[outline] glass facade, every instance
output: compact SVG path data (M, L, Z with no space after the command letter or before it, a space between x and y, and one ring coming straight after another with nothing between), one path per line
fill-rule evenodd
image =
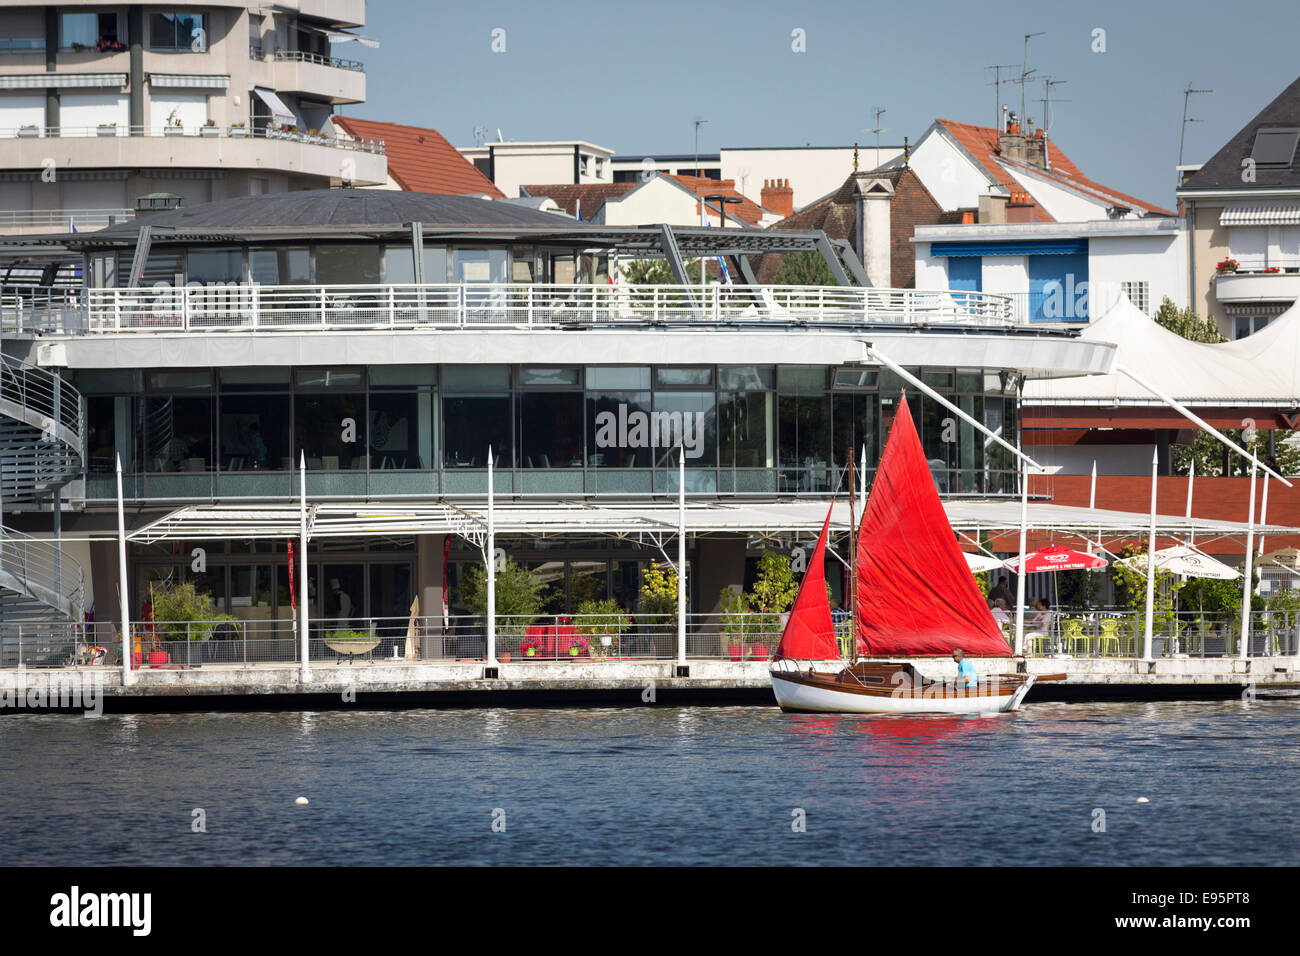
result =
M306 458L309 494L348 497L485 493L488 450L493 452L498 492L525 495L636 495L677 493L677 447L684 448L687 491L700 494L825 495L845 485L847 463L866 452L868 483L891 425L904 382L886 370L804 366L628 366L572 367L411 365L374 367L251 368L79 373L73 382L86 397L87 498L113 498L112 457L122 454L129 497L193 500L236 497L280 497L297 493L296 471L300 455ZM1012 494L1017 486L1012 457L938 403L910 389L909 403L936 483L943 494ZM971 416L1014 441L1019 436L1015 375L979 369L912 369Z

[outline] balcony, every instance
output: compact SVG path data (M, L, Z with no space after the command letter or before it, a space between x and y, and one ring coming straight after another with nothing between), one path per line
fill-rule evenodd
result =
M1278 265L1278 269L1287 269L1291 271L1264 272L1262 267L1257 271L1218 272L1215 277L1215 294L1218 301L1224 304L1235 304L1293 302L1300 297L1300 261L1294 263Z
M388 179L383 141L341 139L289 129L233 126L171 127L160 125L145 127L107 125L91 127L37 127L0 129L0 167L11 169L42 169L53 148L47 139L58 139L58 159L61 167L86 169L128 167L216 168L283 171L338 180L343 161L338 151L349 153L350 180L356 185L379 185Z
M661 286L446 284L442 285L230 286L176 289L91 289L42 297L41 290L5 301L2 323L5 330L46 334L91 335L108 333L207 332L271 333L291 331L520 329L555 330L595 328L708 328L738 331L747 328L789 329L815 326L837 331L904 326L1004 329L1017 325L1009 297L991 294L833 287Z
M91 209L15 210L0 210L0 234L13 235L27 235L53 233L89 232L135 218L135 210L127 208L107 209Z
M328 98L333 104L361 102L365 100L366 92L364 65L357 61L331 57L300 51L276 50L273 61L273 84L276 90Z

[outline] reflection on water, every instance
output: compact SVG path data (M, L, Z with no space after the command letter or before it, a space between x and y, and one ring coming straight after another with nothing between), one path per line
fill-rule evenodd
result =
M1288 808L1300 780L1300 763L1292 739L1300 709L1294 701L1032 705L1019 714L990 717L884 717L782 714L774 708L622 708L105 716L100 719L25 714L0 718L0 863L377 864L471 863L756 864L1296 864L1300 828ZM206 811L208 833L191 833L192 810ZM791 811L806 812L807 833L791 832ZM506 811L506 833L491 830L495 808ZM1106 833L1091 829L1096 808L1106 810Z

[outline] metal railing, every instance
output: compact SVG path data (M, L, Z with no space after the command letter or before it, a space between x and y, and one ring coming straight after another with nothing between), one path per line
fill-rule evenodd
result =
M41 428L48 440L60 440L58 428L67 429L68 433L62 439L79 451L84 419L84 404L78 391L48 370L22 362L0 353L0 403L8 403L9 409L0 406L0 410L33 426Z
M81 618L84 601L84 573L79 563L50 541L31 537L6 527L0 529L0 588L37 601L77 621Z
M71 231L74 226L79 230L97 229L135 218L135 210L127 208L89 209L65 209L44 210L0 210L0 231L22 228L41 227Z
M338 58L312 52L277 49L274 55L275 60L282 61L305 62L327 67L358 72L364 72L365 68L363 63L354 60Z
M5 325L17 331L80 333L229 330L242 332L331 329L496 328L555 329L591 326L747 327L752 326L855 328L874 326L939 325L1006 328L1016 324L1008 298L999 295L837 287L743 286L624 286L561 284L444 284L276 286L234 283L199 287L97 288L84 290L84 308L78 311L65 294L43 310L38 293L6 310Z
M42 127L0 128L0 140L12 138L161 137L177 136L194 138L209 137L232 139L277 139L324 146L339 149L385 155L384 141L360 138L346 138L316 134L278 126L254 127L228 125L177 126L162 124L139 126L104 124L84 127Z
M677 653L677 616L628 612L615 617L571 615L497 616L496 655L502 661L592 663L673 660ZM483 660L487 653L486 622L483 616L461 615L452 617L320 619L309 620L309 660L329 664ZM296 625L287 615L279 620L133 623L131 647L140 667L287 664L301 660ZM88 623L0 622L0 667L121 664L120 628L114 621ZM1031 657L1130 658L1142 656L1142 615L1103 611L1061 616L1061 625L1042 632L1029 627L1026 654ZM694 660L769 661L782 633L783 615L757 614L692 614L687 615L687 656ZM1199 621L1196 615L1179 615L1175 626L1157 623L1154 657L1236 657L1240 626L1230 622ZM1248 657L1300 654L1300 612L1260 611L1251 615ZM850 653L847 624L836 626L843 655ZM1083 624L1077 630L1067 623L1076 618Z

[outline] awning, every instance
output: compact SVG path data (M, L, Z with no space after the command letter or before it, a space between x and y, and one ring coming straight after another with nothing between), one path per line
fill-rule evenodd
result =
M254 86L252 90L255 94L271 111L273 118L291 123L295 120L294 114L284 103L274 91Z
M1224 226L1283 225L1300 225L1300 203L1277 203L1275 204L1245 204L1226 206L1222 209L1219 225Z
M623 537L640 534L673 534L678 525L677 504L656 502L599 504L560 502L532 503L514 501L497 505L494 517L496 534L607 534ZM486 504L480 500L461 503L378 505L331 503L308 505L311 538L391 536L397 534L456 534L474 539L486 530ZM299 509L280 505L252 506L185 506L128 534L136 542L238 538L298 538ZM826 502L789 500L747 502L711 500L687 503L686 523L689 533L817 534L826 515ZM1034 531L1077 532L1082 537L1144 535L1149 531L1149 515L1035 502L1030 504L1029 524ZM978 532L1010 531L1019 527L1020 503L1016 500L956 500L944 502L950 523L957 531ZM1246 523L1158 514L1157 533L1182 537L1194 532L1199 540L1246 537ZM849 528L848 503L836 503L831 524L836 532ZM1255 527L1256 534L1300 534L1300 529L1271 525Z
M327 30L323 31L333 43L338 43L356 41L369 48L377 48L381 45L378 40L360 35L337 31Z
M205 75L152 73L148 75L151 87L215 89L228 89L230 82L230 75Z
M127 83L127 74L117 73L73 73L69 74L51 73L37 73L20 75L0 76L0 90L63 88L86 88L125 87Z
M1088 244L1087 239L1044 240L1022 239L1005 241L954 241L932 242L930 246L930 255L951 257L968 256L1028 255L1044 255L1051 254L1066 255L1087 254Z

